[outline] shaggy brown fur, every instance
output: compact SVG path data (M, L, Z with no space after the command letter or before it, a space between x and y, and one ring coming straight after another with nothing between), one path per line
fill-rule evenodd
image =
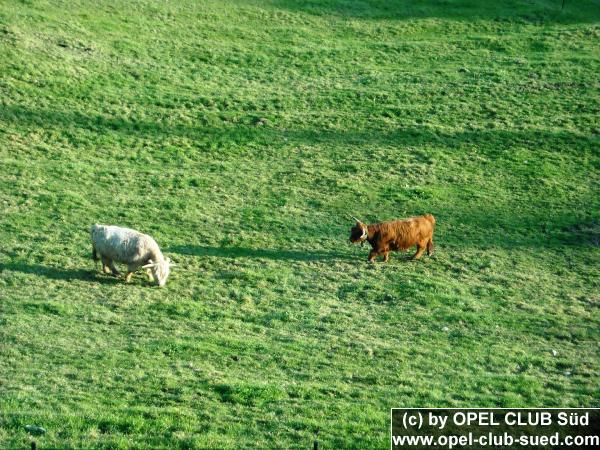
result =
M419 259L426 248L428 255L432 255L434 250L433 235L435 224L435 218L430 214L421 216L405 219L367 225L362 222L357 220L356 224L351 230L350 241L354 243L359 243L368 241L372 248L368 258L368 262L373 262L377 256L382 255L385 263L389 260L389 251L405 250L416 244L416 252L412 258Z

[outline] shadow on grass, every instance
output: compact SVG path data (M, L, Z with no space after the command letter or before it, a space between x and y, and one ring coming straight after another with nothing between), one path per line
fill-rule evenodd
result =
M486 20L501 21L515 21L521 23L555 22L562 23L593 23L600 19L599 9L595 0L586 0L575 2L567 0L562 9L562 0L547 1L535 0L525 2L517 0L505 0L498 2L492 2L477 0L421 0L417 1L407 0L365 0L361 1L345 0L272 0L268 2L275 8L319 16L328 15L344 18L353 18L369 20L408 20L434 18L461 21Z
M97 276L101 273L92 270L78 269L68 269L16 262L17 263L0 263L0 273L5 271L18 272L40 276L55 280L71 281L76 280L89 281L109 284L113 284L117 281L115 278L106 276Z
M164 250L182 255L199 256L207 256L229 258L241 258L262 259L303 261L307 262L314 261L328 261L341 260L346 261L355 259L356 255L349 253L320 251L310 250L305 251L278 249L258 249L239 247L221 247L199 246L173 246Z
M560 143L561 153L565 148L591 148L597 144L596 135L569 131L482 129L449 131L429 126L400 126L385 130L377 128L348 131L317 129L308 129L284 130L273 127L258 127L246 123L230 124L222 123L190 125L178 123L166 124L159 121L149 120L142 121L120 116L90 115L74 111L56 111L41 109L33 109L16 106L7 106L0 111L0 120L23 126L36 126L46 128L59 127L64 130L75 128L104 134L113 132L128 136L179 137L194 139L198 144L213 148L220 148L232 143L243 145L251 142L269 147L275 142L289 146L296 143L325 144L343 147L349 145L380 145L397 147L442 145L452 148L460 148L466 145L479 147L477 151L493 157L503 156L513 152L508 146L518 144L533 148L554 151Z
M597 144L597 135L566 130L555 131L543 129L509 130L503 129L449 130L428 126L397 127L385 130L374 128L360 130L284 129L268 126L258 127L242 123L234 125L221 123L195 126L177 122L172 124L151 120L134 120L125 116L90 115L74 111L55 111L8 105L0 111L0 120L24 126L57 127L66 130L76 128L102 133L117 133L127 136L166 138L175 136L193 139L200 148L219 149L219 158L223 153L222 149L233 148L238 156L240 145L252 142L252 157L261 157L260 153L282 152L275 143L288 150L297 144L309 144L313 146L329 146L331 159L346 156L347 146L376 145L392 148L387 158L383 157L374 162L366 151L364 161L381 171L394 166L397 157L407 157L418 163L430 164L436 157L436 147L469 151L476 148L478 154L503 163L507 169L513 170L514 146L562 154L572 154L581 159L584 153L595 159ZM432 212L438 219L441 242L455 246L497 247L510 248L526 247L537 248L567 245L584 246L597 246L598 239L597 226L593 222L588 228L576 229L579 223L589 224L591 211L597 210L595 198L580 197L581 203L590 205L589 209L562 213L554 217L541 207L519 210L512 209L509 195L498 205L486 205L481 209L481 197L469 192L450 207L435 202L434 194L426 188L417 190L392 188L378 195L395 198L398 205L410 203L412 214ZM354 258L352 254L276 249L216 248L199 246L173 248L174 252L188 255L257 258L281 260L312 261ZM533 196L539 185L536 180L544 176L532 168L523 166L521 180L527 180L522 186L524 195ZM339 164L336 170L339 176L358 173L354 166L362 162L356 157L353 165ZM391 210L388 217L369 216L369 211L363 211L366 221L373 222L403 217ZM171 163L178 157L169 152L155 151L154 157ZM334 182L325 187L338 194L347 195L349 191ZM333 232L327 224L312 230L315 236ZM348 236L341 234L339 243L346 242ZM222 169L216 165L210 171ZM345 223L346 231L352 224Z
M569 226L563 227L561 230L562 233L560 237L563 243L572 245L576 245L594 247L600 247L600 219L583 222L579 222Z

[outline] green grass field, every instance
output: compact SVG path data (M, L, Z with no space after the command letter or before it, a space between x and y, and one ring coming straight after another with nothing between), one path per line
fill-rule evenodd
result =
M554 1L401 0L15 1L0 2L0 449L26 448L33 439L40 448L311 448L316 431L322 448L388 448L390 406L600 406L600 122L600 0ZM165 254L177 263L165 288L152 287L139 273L129 285L102 273L92 260L88 229L95 222L133 227L154 236ZM390 263L367 264L367 248L349 244L350 214L372 223L429 212L437 216L436 255L414 262L408 253L392 253ZM43 426L47 433L34 437L24 427Z

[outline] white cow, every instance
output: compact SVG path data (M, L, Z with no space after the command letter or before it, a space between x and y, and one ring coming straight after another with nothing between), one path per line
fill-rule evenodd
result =
M133 273L140 268L146 269L150 281L155 281L159 287L164 286L170 273L170 259L164 257L155 240L150 236L132 229L106 225L95 224L91 228L92 252L94 260L101 259L103 272L118 276L118 272L113 262L127 264L128 270L125 280L129 282Z

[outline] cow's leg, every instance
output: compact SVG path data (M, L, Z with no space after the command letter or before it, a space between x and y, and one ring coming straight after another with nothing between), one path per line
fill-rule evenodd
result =
M389 245L384 246L379 249L379 254L383 256L383 261L386 262L388 261L389 257L389 253L390 249Z
M427 244L427 252L428 256L432 256L434 252L434 244L432 238L430 238Z
M368 261L368 262L373 263L379 252L374 249L372 249L369 254Z
M137 266L129 264L128 264L127 268L127 272L125 278L125 282L129 283L134 272L136 271L137 267Z
M112 275L116 277L120 274L119 273L112 260L108 260L108 267L110 268Z
M135 272L141 267L137 264L127 264L127 275L125 275L125 280L128 284L131 280L131 278L134 272Z
M419 259L422 255L425 250L426 246L425 243L421 242L417 243L417 250L415 254L413 255L413 259Z
M110 273L110 267L109 269L110 264L110 260L108 259L103 256L101 257L102 263L102 271L107 274Z

